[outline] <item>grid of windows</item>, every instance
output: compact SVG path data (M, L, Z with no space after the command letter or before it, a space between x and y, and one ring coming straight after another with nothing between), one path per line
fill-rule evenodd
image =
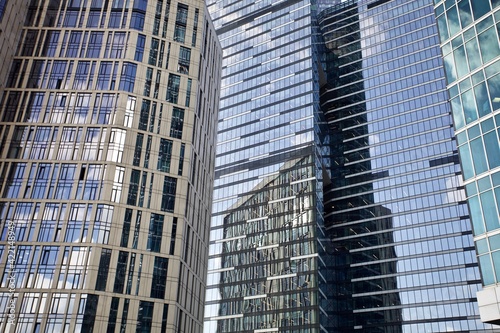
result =
M6 11L10 23L14 18L20 27L19 35L4 25L2 29L12 48L13 62L5 64L0 107L0 149L5 159L0 159L0 281L2 289L8 287L6 246L8 235L8 221L15 222L16 246L16 331L125 331L152 332L160 330L175 330L173 323L183 308L180 332L201 332L201 309L203 298L206 232L210 209L214 151L221 51L203 1L193 0L171 4L171 0L155 1L52 0L48 2L33 1L22 8L19 1ZM182 175L182 163L188 166L195 151L197 155L199 183L204 182L204 191L192 189L188 196L188 183ZM168 260L176 266L182 260L180 247L192 249L196 254L186 265L183 280L177 281L177 270L167 271ZM191 33L210 35L211 49L203 57L199 48L190 48ZM173 112L173 102L182 104L189 99L198 100L198 94L207 94L198 105L187 106L180 112ZM184 28L185 45L174 41L175 25ZM203 108L204 120L194 123L196 107ZM10 295L0 292L0 306L6 307ZM190 223L190 238L184 239L185 223ZM155 307L162 320L161 324L152 320ZM0 322L0 331L8 330L6 320ZM177 299L170 289L178 289L181 297ZM88 294L88 287L95 289L100 295ZM168 90L172 97L170 102L164 101ZM161 257L162 245L169 258ZM168 86L169 73L175 75ZM177 207L187 207L185 215ZM173 176L164 181L164 177L171 172ZM194 13L198 22L192 23ZM184 66L180 74L178 64Z

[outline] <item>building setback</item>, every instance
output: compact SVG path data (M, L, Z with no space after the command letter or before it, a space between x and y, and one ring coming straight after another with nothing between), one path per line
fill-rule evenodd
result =
M2 234L0 244L0 270L2 277L0 288L0 332L202 332L209 227L214 171L216 128L220 88L221 48L203 1L170 1L33 0L29 2L2 1L2 45L11 45L10 54L2 48L3 68L9 69L1 78L0 128L0 217ZM17 35L3 22L15 22L14 17L23 24ZM20 8L26 8L26 14L19 18ZM12 306L14 317L6 316Z
M492 332L499 331L480 321L476 296L481 284L451 118L433 1L284 1L235 2L211 1L207 4L224 51L213 213L211 231L204 332L442 332L447 331Z
M463 0L461 1L435 1L435 12L438 22L447 80L463 175L474 235L474 239L484 287L477 295L482 320L499 325L500 321L500 216L500 75L500 47L499 43L500 17L500 2L495 0L475 1Z

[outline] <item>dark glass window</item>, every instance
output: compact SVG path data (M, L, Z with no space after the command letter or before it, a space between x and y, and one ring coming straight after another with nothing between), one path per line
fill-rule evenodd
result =
M166 176L165 175L163 190L161 209L162 211L173 212L174 210L176 187L177 179L172 177Z
M113 292L118 293L123 293L123 290L125 282L126 277L126 273L128 258L129 253L124 251L120 251L119 253L114 283Z
M143 31L145 19L145 14L140 12L134 11L133 10L131 17L130 29L134 29L139 31Z
M190 61L191 53L191 49L184 47L181 46L180 49L179 53L178 72L182 74L187 74L189 73Z
M152 285L150 297L160 299L164 299L166 287L167 274L168 266L168 259L160 257L155 257L153 270Z
M135 148L133 160L133 165L135 166L139 166L141 157L143 141L144 136L142 133L138 133L137 135Z
M125 211L124 221L122 231L122 235L120 245L122 247L127 247L130 231L131 222L132 214L132 209L127 208Z
M130 301L129 299L125 299L122 315L122 318L120 328L121 332L124 332L126 329L127 320Z
M168 318L168 304L164 304L162 319L161 333L166 333L167 322Z
M156 66L158 55L159 44L159 40L155 38L152 38L151 41L151 45L148 63L150 65Z
M171 137L180 139L182 138L183 126L184 114L184 110L179 108L174 107L173 109L172 116L170 134Z
M99 291L105 291L108 277L109 267L112 250L110 249L103 248L101 254L98 271L97 276L95 289Z
M137 40L137 47L136 45L134 60L141 62L142 62L143 55L144 53L145 43L146 37L143 35L139 34Z
M141 301L140 300L139 306L138 317L138 321L136 331L136 333L149 333L151 332L152 320L154 304L153 302Z
M130 180L129 187L129 191L127 200L127 204L132 205L136 205L137 201L137 197L139 185L140 175L140 171L136 170L132 170Z
M119 298L117 297L113 297L112 299L107 329L106 333L114 333L115 331L117 316L119 304Z
M199 10L197 7L195 10L194 22L193 25L192 42L192 46L195 47L196 45L197 32L199 15Z
M151 102L148 100L143 100L139 120L138 129L146 131L149 119L149 114Z
M177 227L177 217L174 217L173 219L171 233L171 238L169 254L172 255L174 255L175 249L175 242Z
M180 153L179 162L178 175L182 176L183 169L183 165L185 152L185 144L183 143L181 144Z
M164 215L156 214L152 213L151 215L149 229L147 245L147 249L153 252L160 252L163 229L164 219Z
M148 67L146 71L146 74L144 88L143 95L148 97L150 96L151 88L152 83L153 69Z
M176 23L184 24L184 26L187 22L188 10L188 6L180 3L178 5L176 19Z
M90 294L88 294L87 297L84 313L82 327L82 331L91 333L94 332L94 325L98 303L99 297L98 295Z
M134 88L135 81L136 75L137 65L132 63L125 62L123 65L122 70L120 81L119 89L124 91L133 92Z
M148 168L149 166L150 154L151 154L152 136L150 135L148 135L148 140L147 140L145 156L144 163L144 168Z
M172 151L172 147L173 143L171 140L161 138L160 142L159 153L157 169L160 171L166 172L170 172L170 168Z
M185 106L188 107L190 106L190 100L192 84L192 79L188 79L187 85L186 92Z
M178 75L173 74L169 74L166 99L169 102L174 103L176 104L178 100L179 89L180 83L180 76Z

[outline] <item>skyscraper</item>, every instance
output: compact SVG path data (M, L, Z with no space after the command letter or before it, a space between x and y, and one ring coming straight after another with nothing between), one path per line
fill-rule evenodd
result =
M435 12L439 25L442 52L444 57L447 81L451 102L459 152L474 234L474 238L481 270L484 289L477 294L482 321L500 324L500 234L500 148L500 47L499 43L500 17L500 2L495 0L475 1L463 0L461 1L435 1Z
M221 49L203 1L102 1L98 0L44 1L33 0L29 3L8 1L1 20L8 23L24 7L26 14L17 18L22 26L18 35L3 25L2 40L7 40L14 49L1 51L8 74L1 77L0 128L0 203L1 239L0 332L200 332L202 328L211 197L214 167L216 126L220 76Z
M216 1L207 3L224 50L223 73L219 119L217 164L211 236L207 297L205 332L226 332L243 331L262 332L277 331L279 327L320 330L319 311L318 240L323 237L321 228L322 212L321 154L320 149L322 114L319 109L319 80L320 60L315 49L317 34L313 34L313 20L309 1L299 1L232 3Z
M455 141L432 0L365 1L269 1L228 3L216 0L208 3L224 52L216 171L205 320L205 332L392 332L495 331L480 321L475 296L481 285Z

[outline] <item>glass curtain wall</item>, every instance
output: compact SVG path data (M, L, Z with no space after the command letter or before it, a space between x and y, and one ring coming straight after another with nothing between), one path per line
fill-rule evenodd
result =
M500 46L499 42L500 20L500 2L495 0L473 1L468 0L450 1L435 1L435 12L439 25L439 32L453 114L454 123L468 202L470 209L475 242L484 288L478 295L482 319L487 322L500 324L499 298L494 294L499 292L500 274L500 150Z
M323 322L329 332L395 332L493 331L492 327L481 323L475 294L480 288L480 275L475 256L470 221L451 119L442 58L440 53L438 31L433 12L433 2L429 0L410 1L345 1L322 12L318 19L327 50L324 59L328 83L322 88L321 103L332 133L331 164L331 183L325 185L325 223L331 243L326 257L328 283L324 288L328 301L329 318Z

